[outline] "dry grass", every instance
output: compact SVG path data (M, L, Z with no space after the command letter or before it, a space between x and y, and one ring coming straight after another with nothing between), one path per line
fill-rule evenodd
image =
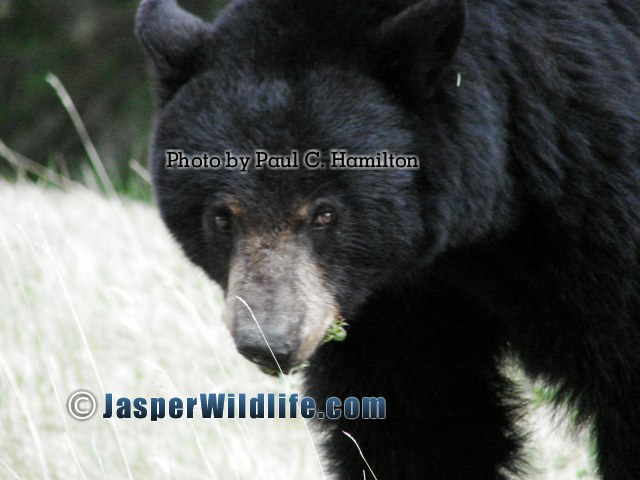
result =
M97 416L86 422L75 421L64 411L67 394L84 386L101 397L104 390L125 396L192 396L202 392L285 392L285 385L264 375L237 354L220 318L221 291L185 260L165 230L152 207L114 199L108 200L81 188L65 193L25 184L13 185L0 180L0 433L0 478L79 478L274 479L322 479L308 436L299 420L163 420L153 424L148 420L108 421ZM547 472L530 478L559 479L590 478L586 450L551 433L542 407L529 415L539 431L535 438L535 466Z

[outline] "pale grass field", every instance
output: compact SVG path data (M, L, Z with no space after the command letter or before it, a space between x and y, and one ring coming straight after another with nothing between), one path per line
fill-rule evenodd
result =
M162 225L153 206L121 200L108 200L88 190L76 189L66 192L21 183L17 185L0 181L0 478L111 479L298 479L313 480L323 478L305 427L299 419L223 419L106 420L97 415L84 423L75 420L65 411L67 395L78 388L88 388L101 399L105 391L129 397L143 396L186 397L208 392L227 393L287 392L284 382L266 376L237 353L221 319L221 291L199 271L188 263ZM530 409L527 419L536 432L532 437L532 471L527 479L564 480L593 477L583 435L574 442L551 420L546 406ZM289 377L293 390L299 390L300 378Z

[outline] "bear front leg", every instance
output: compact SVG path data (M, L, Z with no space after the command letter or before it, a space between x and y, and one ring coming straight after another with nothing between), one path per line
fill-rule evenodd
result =
M590 372L588 387L582 391L577 404L578 414L587 419L592 418L597 448L597 458L599 470L602 480L640 480L640 367L637 352L639 338L636 332L627 331L627 338L618 338L604 351L590 357L582 357L595 365L587 370ZM601 368L595 368L596 361Z
M329 431L325 465L341 479L357 479L373 477L354 444L342 431L349 433L358 443L377 479L492 480L505 478L505 471L515 470L520 441L512 426L511 410L508 406L510 384L500 376L496 363L500 355L501 335L493 322L481 316L474 307L451 292L412 292L406 290L385 292L369 302L358 317L351 320L346 341L324 345L315 356L306 372L307 394L314 396L321 406L327 397L384 397L386 401L386 420L323 420L318 422L321 429Z

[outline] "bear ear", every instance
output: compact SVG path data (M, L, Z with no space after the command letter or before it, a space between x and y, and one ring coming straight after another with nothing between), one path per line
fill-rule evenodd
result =
M431 97L440 79L453 59L463 35L466 21L466 2L462 0L422 0L383 22L373 33L370 39L370 44L377 76L393 89L407 98L425 100Z
M143 0L138 7L135 24L135 34L141 42L152 60L158 85L157 95L160 106L164 105L182 85L188 81L202 66L203 61L202 48L206 39L209 25L199 18L184 10L177 4L176 0Z

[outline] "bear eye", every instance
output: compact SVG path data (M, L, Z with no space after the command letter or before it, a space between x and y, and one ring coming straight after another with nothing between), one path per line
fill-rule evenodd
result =
M231 219L229 213L219 213L214 216L214 226L217 231L225 233L231 231Z
M202 219L204 231L207 235L215 237L216 234L230 234L234 229L235 222L234 219L234 215L230 209L226 204L220 203L208 206L204 210Z
M335 223L337 216L335 212L331 209L327 207L321 207L316 211L313 222L313 228L325 228Z

